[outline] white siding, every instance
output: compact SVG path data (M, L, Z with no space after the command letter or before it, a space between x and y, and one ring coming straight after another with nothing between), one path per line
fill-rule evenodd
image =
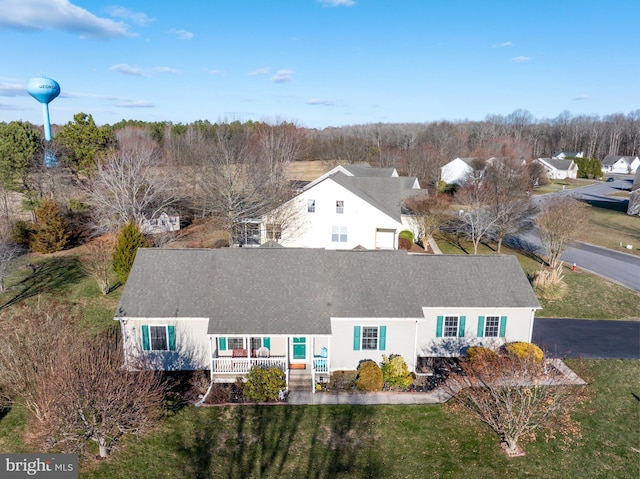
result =
M208 319L202 318L179 318L175 319L157 318L118 318L121 324L125 350L125 364L130 367L135 367L137 360L141 360L145 365L157 370L191 370L208 369L210 364L209 357L209 344L207 335ZM142 338L142 325L157 326L175 326L176 342L176 351L143 351Z

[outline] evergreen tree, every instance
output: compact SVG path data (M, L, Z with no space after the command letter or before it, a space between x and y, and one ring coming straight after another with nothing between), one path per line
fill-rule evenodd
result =
M143 247L147 247L148 243L144 235L135 223L131 221L124 226L119 235L113 258L113 267L121 283L124 284L128 278L131 269L137 252L138 248Z
M50 199L44 199L39 208L35 210L35 224L30 239L30 246L31 250L41 253L52 253L64 249L68 242L69 236L66 223L56 202Z

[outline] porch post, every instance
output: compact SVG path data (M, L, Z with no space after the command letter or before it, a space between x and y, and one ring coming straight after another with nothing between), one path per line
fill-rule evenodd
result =
M285 354L285 372L286 388L288 391L289 387L289 367L290 355L289 357L290 337L286 335Z

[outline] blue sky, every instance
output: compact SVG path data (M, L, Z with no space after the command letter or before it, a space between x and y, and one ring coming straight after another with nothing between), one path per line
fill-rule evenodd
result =
M517 109L527 109L537 118L551 118L568 109L573 115L627 113L640 108L640 2L632 0L457 0L215 0L203 1L117 0L113 3L88 0L0 0L0 121L24 120L42 125L41 107L23 88L29 78L44 75L57 80L63 93L50 104L51 123L65 124L78 112L91 113L98 124L113 123L123 119L185 123L197 120L287 120L312 128L371 123L428 122L438 120L481 120L488 114L506 115Z

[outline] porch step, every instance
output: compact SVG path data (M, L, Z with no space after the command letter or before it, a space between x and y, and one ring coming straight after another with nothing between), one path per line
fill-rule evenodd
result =
M308 371L299 371L291 371L289 377L289 391L295 391L308 392L312 390L313 383L312 378Z

